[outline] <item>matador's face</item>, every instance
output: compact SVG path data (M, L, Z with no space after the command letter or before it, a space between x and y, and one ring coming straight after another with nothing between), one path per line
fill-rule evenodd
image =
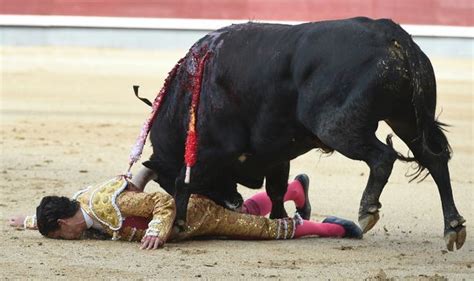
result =
M58 219L59 229L55 230L48 233L47 237L55 239L59 239L74 240L80 239L83 235L86 229L85 224L82 220L78 219L78 216L72 216L74 217L63 219Z

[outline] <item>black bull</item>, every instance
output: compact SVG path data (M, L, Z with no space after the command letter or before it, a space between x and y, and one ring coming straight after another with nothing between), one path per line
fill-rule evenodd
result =
M455 208L447 162L451 156L451 149L438 121L435 117L436 99L436 82L430 61L402 28L389 20L371 20L364 17L345 20L300 24L296 26L253 23L229 26L209 34L198 41L170 77L167 94L151 130L153 153L146 165L158 174L157 182L169 192L175 194L178 224L185 222L188 199L191 193L205 194L222 205L240 204L241 198L236 191L236 182L252 188L259 188L266 178L266 190L273 203L271 218L286 217L283 201L288 179L290 160L314 148L327 152L335 150L349 158L366 162L370 169L369 178L360 202L359 223L365 232L371 229L379 219L380 195L389 178L395 160L416 161L422 170L427 169L436 183L441 197L444 217L444 233L448 249L461 248L466 236L465 221ZM184 184L185 170L183 159L191 98L191 82L196 74L196 60L209 51L210 55L203 72L197 120L198 144L197 162L192 169L190 184ZM385 121L412 151L414 158L405 158L393 149L389 137L386 145L376 138L375 132L381 120Z

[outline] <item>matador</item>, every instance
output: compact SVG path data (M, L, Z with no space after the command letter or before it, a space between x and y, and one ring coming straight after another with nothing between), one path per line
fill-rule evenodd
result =
M257 240L290 239L308 236L362 238L362 230L352 221L330 216L320 223L303 219L296 213L294 218L272 219L265 217L271 210L271 202L265 192L258 193L245 201L241 212L229 210L202 196L193 194L190 199L187 211L188 220L184 231L179 231L173 227L175 215L175 204L172 196L162 192L147 193L140 191L126 176L119 176L108 181L87 188L76 193L72 198L53 196L45 196L37 208L35 216L17 216L10 219L10 226L23 226L28 229L38 229L41 234L49 238L68 239L78 239L98 233L100 237L113 240L140 241L142 249L156 249L169 241L178 241L198 237L223 237L233 239L252 239ZM299 175L288 186L284 201L293 200L298 210L302 210L307 218L311 212L308 197L309 178L305 175Z

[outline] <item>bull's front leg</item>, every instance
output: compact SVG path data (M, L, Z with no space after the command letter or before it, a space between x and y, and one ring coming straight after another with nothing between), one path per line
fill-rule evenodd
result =
M184 178L185 174L183 168L183 172L176 178L175 185L175 192L174 196L176 207L176 211L175 226L177 226L179 231L181 232L186 230L186 225L187 209L190 196L190 192L188 184L184 183Z
M270 214L270 218L274 219L279 218L283 218L288 216L286 211L284 207L284 196L287 190L289 171L290 165L289 161L275 165L267 171L266 176L266 191L272 202L272 209Z

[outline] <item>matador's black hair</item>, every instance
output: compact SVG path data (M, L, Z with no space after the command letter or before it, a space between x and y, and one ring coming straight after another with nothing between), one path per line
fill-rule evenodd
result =
M78 211L80 206L78 201L68 199L67 197L51 196L45 196L41 201L39 205L36 210L37 222L37 226L39 231L42 235L47 236L51 231L55 231L59 228L58 219L64 219L72 217Z

